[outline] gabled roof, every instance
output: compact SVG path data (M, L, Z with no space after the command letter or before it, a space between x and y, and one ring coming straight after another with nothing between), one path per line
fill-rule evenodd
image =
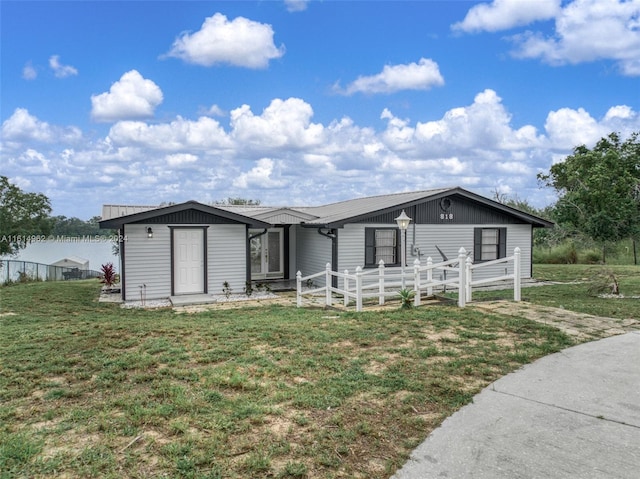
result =
M81 265L87 265L89 264L89 260L78 256L75 256L71 255L73 256L68 256L61 259L53 263L50 264L53 266L60 266L65 265L71 263Z
M268 207L222 206L221 208L240 213L250 217L271 223L272 225L281 224L299 224L311 220L317 219L317 216L304 211L300 208L288 207Z
M119 228L124 224L137 223L146 221L160 216L190 210L198 211L227 219L233 222L241 223L257 228L267 228L271 226L269 223L220 208L203 204L195 201L189 201L182 203L169 206L143 209L148 207L134 207L141 209L137 212L100 221L99 224L100 228L112 229Z
M458 195L492 208L531 224L536 227L550 227L554 224L549 221L516 209L458 187L453 187L400 193L360 198L331 204L329 205L305 209L317 215L316 219L305 222L303 226L312 227L339 228L348 223L359 221L375 214L377 215L404 208L408 208L425 200L433 200L454 194Z
M360 219L375 213L382 213L388 210L411 205L419 201L445 191L450 191L447 189L435 189L431 190L416 191L359 198L307 209L306 211L313 213L317 218L306 223L307 225L333 227L341 227L346 223Z

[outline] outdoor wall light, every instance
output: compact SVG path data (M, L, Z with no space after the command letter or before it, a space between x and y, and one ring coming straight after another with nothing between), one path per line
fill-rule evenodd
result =
M153 238L153 231L151 227L148 227L147 230L147 237L149 238Z

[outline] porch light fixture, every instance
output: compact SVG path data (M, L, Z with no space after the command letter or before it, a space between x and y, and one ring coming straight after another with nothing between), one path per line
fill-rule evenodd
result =
M405 274L406 252L405 241L406 231L411 221L411 218L407 216L403 208L401 213L395 220L401 232L401 277L402 289L405 290Z
M147 236L149 239L153 238L153 231L151 227L148 227L147 230Z
M407 216L404 209L403 209L400 215L396 218L395 219L400 230L406 231L408 228L410 221L411 223L411 218Z

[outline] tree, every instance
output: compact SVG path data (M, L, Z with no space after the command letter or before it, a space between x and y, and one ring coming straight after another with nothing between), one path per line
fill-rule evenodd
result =
M640 236L640 144L637 133L632 134L630 138L622 142L617 133L612 133L607 137L601 139L592 150L583 145L575 148L572 154L563 161L552 166L548 174L538 174L538 179L547 186L555 189L559 196L555 209L555 216L558 221L576 229L595 241L603 243L603 261L606 241L615 241L630 237L636 239Z
M214 204L220 205L231 206L245 205L250 206L259 206L261 202L260 200L248 199L243 198L239 197L229 197L225 200L216 201Z
M53 227L52 232L53 235L72 236L85 236L104 235L108 232L100 229L98 223L102 219L98 216L91 217L88 221L84 221L76 217L68 218L64 216L57 216L52 218Z
M14 254L27 245L29 241L40 240L45 238L50 234L52 226L49 216L51 208L49 199L43 194L23 192L19 187L11 183L6 176L0 176L0 254Z
M538 217L553 221L552 214L553 213L549 207L543 209L539 209L530 204L526 199L520 199L518 196L512 197L505 193L501 193L496 189L494 193L493 199L500 203ZM553 231L558 231L558 228L549 229L545 228L536 228L533 232L533 237L534 245L538 246L543 245L548 245L550 237L553 236Z

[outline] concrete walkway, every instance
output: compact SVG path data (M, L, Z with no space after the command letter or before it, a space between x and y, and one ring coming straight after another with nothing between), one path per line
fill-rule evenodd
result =
M597 479L610 478L631 479L640 477L640 330L579 345L541 359L498 380L478 394L471 403L447 419L415 450L406 464L391 479L469 478L478 479L539 479L562 478Z

